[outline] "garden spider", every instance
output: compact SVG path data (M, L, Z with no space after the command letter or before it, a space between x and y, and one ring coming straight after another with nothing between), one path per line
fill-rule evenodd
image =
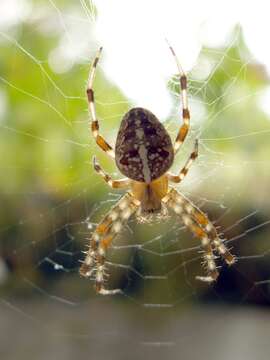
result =
M188 107L187 88L187 79L172 47L169 46L178 68L180 81L182 108L182 123L173 146L170 137L165 128L151 112L143 108L133 108L126 113L122 120L116 142L115 151L99 133L99 124L96 116L93 85L96 69L102 48L98 52L89 75L87 94L90 115L92 119L91 126L92 133L98 146L110 156L115 162L118 168L127 178L113 180L101 167L94 156L94 169L108 184L112 188L131 188L106 215L97 226L90 240L90 245L80 269L80 275L87 277L94 275L96 292L103 295L119 293L120 289L109 290L105 288L105 272L106 252L115 236L119 233L132 214L136 213L139 219L150 219L153 213L160 214L167 208L171 208L180 218L183 223L194 235L200 239L205 263L207 267L207 275L195 277L199 280L210 283L216 280L219 274L215 262L216 257L214 252L216 252L230 265L235 262L235 258L226 247L217 233L215 226L209 220L207 216L188 199L174 188L169 186L169 182L180 183L187 174L192 163L198 157L198 140L195 141L194 148L184 166L177 175L168 172L173 162L175 155L186 138L190 125L190 116Z

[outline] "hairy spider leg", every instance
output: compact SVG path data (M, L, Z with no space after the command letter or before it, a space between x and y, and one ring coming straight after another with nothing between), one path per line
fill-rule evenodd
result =
M93 160L94 170L98 173L111 188L127 188L130 184L130 180L127 178L120 179L116 180L113 180L109 174L108 174L102 169L95 156L94 155Z
M186 211L195 221L207 234L210 239L214 247L222 258L223 258L228 265L232 265L236 260L235 256L231 254L231 252L227 248L218 234L216 228L213 224L208 218L205 213L204 213L182 194L178 192L178 201L182 203Z
M95 288L96 292L103 295L114 294L121 292L121 289L108 290L104 287L106 274L105 264L106 258L106 251L118 233L122 230L123 226L134 212L138 209L139 204L130 193L126 193L120 200L107 214L98 225L93 234L90 241L90 245L89 249L86 253L85 259L80 269L80 275L87 277L91 276L94 271L95 273Z
M198 139L196 139L193 151L190 155L184 166L180 171L178 175L174 175L174 174L168 172L167 174L168 178L171 182L178 183L179 183L184 179L188 172L193 162L198 156Z
M184 223L191 231L195 236L201 240L201 245L203 252L203 258L206 265L207 271L207 276L196 276L196 279L202 281L207 282L211 282L216 281L219 275L215 261L216 257L214 254L213 249L211 245L211 240L208 235L206 231L205 231L194 221L190 215L184 213L181 215Z
M193 218L199 226L200 226L207 232L209 237L213 243L214 246L218 252L224 259L228 265L232 265L236 260L235 256L233 256L224 244L218 235L216 229L205 214L180 193L178 193L178 198L181 197L181 202L186 204L186 209L188 209L187 213L192 215ZM184 179L188 172L193 162L198 156L198 141L196 138L194 149L183 168L179 173L179 175L175 175L168 173L167 175L169 180L175 183L179 183Z
M219 274L215 262L215 256L213 252L215 250L222 256L228 265L232 265L235 261L235 258L226 247L218 235L215 226L209 221L208 217L189 200L174 189L171 189L167 196L163 200L173 209L176 214L180 215L184 223L196 237L200 238L204 255L203 256L207 266L208 275L203 277L199 276L195 277L199 280L207 282L211 282L216 280Z
M99 133L99 123L96 116L96 111L95 106L94 95L93 84L96 71L96 69L100 56L102 50L102 46L98 52L95 58L91 69L89 75L87 87L86 91L87 93L88 105L89 111L91 118L91 130L96 142L99 147L111 157L114 158L115 154L113 149Z
M174 150L175 154L177 153L180 147L184 141L188 133L190 125L190 114L188 106L187 87L187 78L177 57L174 50L170 44L168 43L171 52L174 57L178 69L180 80L181 95L182 107L182 119L183 123L180 128L174 144Z
M178 192L174 191L171 190L168 194L163 200L167 206L171 208L177 215L179 215L185 226L193 233L195 237L199 238L201 240L201 244L203 251L203 257L207 266L207 272L208 272L207 276L197 276L196 279L206 282L212 282L217 279L219 274L215 262L215 256L211 245L211 241L207 233L203 229L199 227L189 214L186 212L182 203L178 201Z

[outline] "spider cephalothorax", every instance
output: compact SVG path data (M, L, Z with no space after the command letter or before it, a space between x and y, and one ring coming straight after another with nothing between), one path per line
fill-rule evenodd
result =
M235 258L227 248L219 236L215 227L204 213L182 194L170 186L168 182L180 183L186 175L192 163L198 157L198 140L195 141L194 149L184 166L176 176L168 172L173 162L175 155L186 138L189 128L190 119L187 96L187 79L171 46L170 49L177 63L180 78L180 85L183 110L182 115L183 121L173 146L169 135L164 127L150 111L142 108L133 108L125 114L121 123L116 142L115 151L99 133L99 125L96 117L93 86L95 72L101 49L95 59L89 77L87 95L92 122L91 127L93 135L99 147L115 160L117 167L127 178L114 181L100 166L94 157L94 168L112 188L131 188L99 223L91 237L89 249L80 270L81 275L88 277L95 274L95 290L101 294L112 294L122 291L118 289L112 290L105 289L105 282L106 252L112 241L133 213L137 214L140 220L151 220L153 214L162 216L167 213L167 209L171 208L180 218L186 227L197 237L201 239L201 244L208 273L206 276L197 276L197 279L208 282L215 281L219 274L215 262L216 257L215 253L219 254L230 265L235 262Z

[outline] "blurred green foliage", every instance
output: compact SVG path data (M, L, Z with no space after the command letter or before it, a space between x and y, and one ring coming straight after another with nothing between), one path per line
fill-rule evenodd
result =
M90 215L93 207L102 200L113 199L106 186L93 171L90 164L93 154L97 152L103 166L109 171L115 173L115 167L97 148L90 134L85 89L90 64L75 64L67 73L55 74L48 65L48 54L57 44L59 35L45 36L32 25L26 23L21 25L19 34L10 37L0 36L0 89L7 101L7 109L0 123L0 149L1 159L0 196L2 203L0 221L2 240L2 252L14 267L18 266L29 278L35 278L34 268L38 269L47 255L53 258L56 249L62 248L76 255L88 235L78 229ZM250 57L240 34L232 48L202 49L198 64L201 58L219 64L206 80L198 81L190 74L190 94L196 94L196 100L202 102L207 112L203 124L192 124L191 138L204 129L201 141L201 155L196 166L203 181L195 180L194 195L199 199L208 199L208 208L215 219L221 212L211 202L233 207L235 212L227 218L228 226L237 220L233 216L241 216L257 208L269 210L268 188L269 184L269 119L258 106L258 93L268 86L268 79L261 65L247 61ZM129 107L127 99L115 85L110 83L99 68L95 83L95 90L98 95L97 110L101 123L102 133L111 140L115 138L121 117ZM142 242L154 236L158 229L161 233L164 225L160 224L158 228L136 226L136 233ZM154 270L159 265L151 258L145 260L144 267ZM180 123L168 118L167 124L172 134ZM175 170L190 150L188 146L175 164ZM167 89L173 93L179 92L179 87L175 82ZM110 204L105 204L98 213L98 219ZM192 243L188 237L183 246L190 247ZM180 259L176 258L170 265L173 269ZM200 272L199 261L192 272ZM77 266L73 259L70 263L71 270ZM69 225L76 223L80 225L69 230ZM172 229L176 232L174 219ZM174 236L168 232L167 238ZM253 254L257 251L253 246Z
M94 153L99 151L90 136L85 91L85 86L90 64L75 64L69 72L62 74L53 73L47 62L48 53L56 46L57 38L44 36L26 23L22 28L17 44L6 39L1 45L1 88L8 100L8 109L2 122L0 149L2 155L1 168L6 174L0 181L1 187L4 193L13 193L29 191L62 192L68 196L79 191L82 186L81 181L91 181L91 177L95 176L87 164ZM238 42L228 50L202 49L202 56L212 62L219 62L222 54L223 58L216 70L203 86L204 90L200 90L202 83L190 80L191 92L196 94L206 107L208 113L202 126L207 129L204 133L205 143L216 151L222 151L226 157L239 162L247 160L251 162L266 161L267 157L264 150L268 140L268 134L251 135L267 129L268 119L258 106L257 92L265 87L268 82L261 66L246 62L247 53L240 35ZM116 134L121 115L129 108L127 100L116 87L109 83L99 70L95 84L96 91L102 104L97 104L97 109L100 119L105 119L101 123L103 133L112 139ZM102 160L110 170L114 169L102 154ZM208 137L217 141L207 142ZM106 102L114 104L109 107ZM175 90L179 92L178 85Z

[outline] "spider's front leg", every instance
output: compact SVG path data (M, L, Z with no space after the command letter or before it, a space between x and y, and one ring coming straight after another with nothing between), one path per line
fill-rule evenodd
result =
M99 123L96 114L94 95L93 84L96 71L96 69L100 56L102 49L103 48L100 48L93 63L92 68L89 74L88 82L86 91L87 95L89 111L92 120L91 123L91 130L94 137L98 146L104 151L111 157L114 158L115 154L113 149L99 133Z
M167 205L173 209L175 213L179 215L187 228L189 228L196 237L200 238L204 254L204 258L207 265L208 272L207 276L197 276L196 278L201 281L210 282L215 281L218 277L219 274L215 262L216 257L213 251L216 250L224 259L228 265L232 265L235 261L235 257L227 248L218 235L215 226L209 221L208 217L189 200L174 189L171 189L168 194L163 200Z
M120 232L123 226L129 218L138 208L138 203L130 193L126 193L120 200L106 215L96 228L91 238L89 249L86 253L86 256L84 261L80 268L80 272L81 276L90 277L94 272L95 276L95 288L97 292L104 295L120 293L121 289L108 290L104 288L105 280L105 258L107 250L115 236Z
M190 114L188 106L187 87L187 77L183 70L181 65L176 55L174 49L170 45L169 43L169 47L174 58L178 69L179 75L181 93L182 107L182 118L183 122L179 130L174 146L174 150L175 154L177 153L180 147L184 141L188 133L190 125Z

